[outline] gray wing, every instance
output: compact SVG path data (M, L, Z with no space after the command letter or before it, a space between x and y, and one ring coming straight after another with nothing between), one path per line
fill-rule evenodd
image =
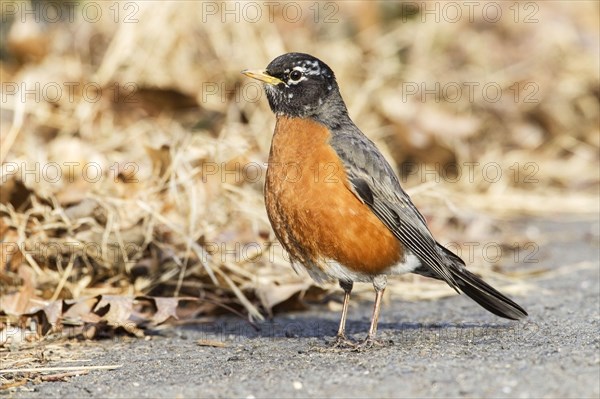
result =
M444 259L444 254L437 248L442 247L436 242L428 228L425 219L416 208L408 195L401 187L397 177L389 164L373 143L355 127L344 126L343 131L339 130L332 135L331 144L343 162L354 193L362 202L369 206L376 216L383 222L405 247L413 253L419 259L426 270L416 271L426 275L433 275L445 281L456 290L457 284Z

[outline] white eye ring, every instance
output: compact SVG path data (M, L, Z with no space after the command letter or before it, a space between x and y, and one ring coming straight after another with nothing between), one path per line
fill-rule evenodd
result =
M298 70L292 70L289 75L289 79L294 82L298 82L303 76L302 72L301 72Z

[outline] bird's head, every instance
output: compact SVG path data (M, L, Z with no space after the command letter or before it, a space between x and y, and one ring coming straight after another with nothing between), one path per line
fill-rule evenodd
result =
M334 74L330 67L320 60L308 54L300 53L288 53L280 56L271 61L265 70L246 70L241 73L263 82L267 97L272 111L277 115L306 118L310 117L324 121L347 115L346 107L341 97Z

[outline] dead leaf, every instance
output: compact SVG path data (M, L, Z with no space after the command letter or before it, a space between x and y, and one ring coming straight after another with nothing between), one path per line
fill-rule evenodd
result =
M219 347L227 347L229 346L225 343L221 341L205 339L200 339L195 342L200 346Z
M161 297L139 296L135 297L136 301L150 303L152 308L151 312L138 313L138 316L142 316L150 321L151 325L157 326L166 322L170 319L175 320L179 320L179 314L178 310L180 306L181 302L198 302L198 298L192 297Z
M56 300L46 304L42 309L46 316L48 321L52 325L57 325L62 317L63 311L63 300Z
M0 275L3 275L7 271L15 272L23 262L24 257L17 242L18 240L18 234L16 230L12 228L10 228L4 223L2 218L0 221Z
M157 149L147 146L145 148L147 153L152 163L152 170L154 175L160 178L165 178L167 173L170 173L171 166L172 162L170 150L170 146L165 144Z
M311 285L311 283L305 281L296 283L282 284L269 283L261 286L257 289L257 294L263 306L270 311L274 306L285 301L295 294L299 292L307 290Z
M2 301L0 303L1 308L6 314L15 315L20 315L26 313L31 305L30 301L34 296L35 278L33 270L27 264L23 264L19 267L18 274L21 280L21 286L18 292L13 294L3 295Z
M92 311L98 302L99 301L98 297L93 297L91 298L84 298L74 301L64 301L65 305L64 310L65 310L62 318L64 324L77 325L85 323L97 323L101 320L101 316L99 316Z
M178 318L177 313L177 309L181 298L165 297L157 297L155 298L150 298L155 304L157 310L156 311L152 318L152 322L156 325L162 324L170 318L177 320Z
M100 316L111 325L116 327L123 326L127 324L131 324L130 318L133 312L133 298L129 297L109 295L99 295L95 298L99 299L93 310L94 313Z

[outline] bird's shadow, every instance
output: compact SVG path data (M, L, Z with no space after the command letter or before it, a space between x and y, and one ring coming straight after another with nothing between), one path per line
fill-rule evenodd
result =
M195 335L199 334L208 339L226 340L231 339L270 339L315 338L330 340L336 335L338 327L338 321L327 318L309 315L302 315L301 317L287 316L278 316L270 320L254 323L232 316L221 317L212 322L182 327ZM464 342L477 343L504 340L508 337L525 338L537 332L536 326L510 321L502 320L496 323L487 322L433 323L403 322L380 322L378 328L378 336L385 340L390 340L396 342ZM354 339L360 339L365 336L369 328L369 321L348 321L346 327L347 334Z

